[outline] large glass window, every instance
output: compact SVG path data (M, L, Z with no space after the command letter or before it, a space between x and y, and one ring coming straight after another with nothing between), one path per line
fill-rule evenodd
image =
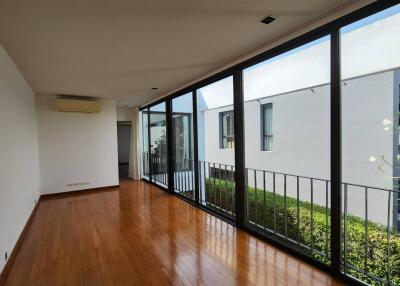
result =
M283 242L312 257L328 264L330 260L330 37L326 36L248 68L243 71L244 103L245 178L247 204L246 225L254 230Z
M200 202L203 206L229 218L233 219L235 215L235 185L234 178L235 166L234 145L233 140L234 136L233 99L233 77L229 77L199 89L196 91L197 103L198 147L199 162L197 167L199 168Z
M367 283L377 285L400 285L400 251L398 195L399 189L399 106L400 64L400 4L344 27L340 31L341 53L342 132L342 253L342 272Z
M166 120L166 108L165 103L161 103L157 105L152 107L151 106L149 111L150 117L150 159L150 163L151 177L152 181L164 187L168 186L167 156L167 143Z
M260 234L274 239L324 264L337 263L338 245L331 245L331 226L336 233L332 233L332 241L336 243L339 225L331 221L331 197L341 197L341 215L334 207L332 214L341 219L340 268L343 274L373 285L400 285L400 208L399 203L400 169L400 4L340 28L340 79L332 85L340 84L341 120L336 120L340 110L334 109L332 126L341 132L342 146L336 145L338 138L331 138L331 101L337 104L336 92L331 95L331 61L336 62L336 46L331 58L331 36L327 35L247 68L243 70L244 121L236 125L243 128L245 159L243 171L235 169L235 114L240 120L241 114L233 111L233 77L229 77L195 90L197 134L193 134L193 93L185 94L172 100L171 131L173 146L167 146L165 103L142 111L143 175L164 186L168 185L166 157L168 151L173 153L174 191L191 200L195 199L194 174L199 174L199 202L201 206L232 220L236 219L235 200L235 173L244 173L244 178L238 178L238 182L244 182L245 200L237 205L245 208L245 226ZM334 154L341 149L342 178L331 192L331 180L338 179L336 165L331 179L331 168L339 157L331 157L331 147ZM197 155L192 142L197 136ZM342 189L337 194L339 183ZM200 159L194 163L195 155ZM336 30L333 39L336 43Z
M188 93L172 100L172 132L173 142L172 151L174 155L174 191L192 200L195 198L194 182L195 178L194 173L194 159L193 136L193 110L192 93Z

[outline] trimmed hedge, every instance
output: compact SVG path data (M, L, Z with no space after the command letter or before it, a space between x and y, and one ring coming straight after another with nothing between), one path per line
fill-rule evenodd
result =
M298 205L295 198L286 197L286 214L285 210L285 198L281 195L275 194L275 224L274 220L274 197L272 192L248 187L248 221L254 222L248 226L262 231L264 227L285 236L285 229L287 237L295 241L292 245L321 261L329 263L326 254L330 249L330 209L327 210L328 217L326 217L326 210L324 206L314 204L312 209L310 202L300 201ZM354 277L372 285L386 284L388 275L388 243L386 227L367 221L368 235L366 239L365 221L358 217L347 215L347 264L359 268L362 272L347 268L346 272ZM234 185L230 182L217 179L208 179L206 183L205 198L206 203L217 206L230 211L234 209ZM391 232L389 236L390 270L390 282L395 285L400 285L400 238L398 233ZM313 252L306 248L297 245L297 241L309 247L313 244ZM311 224L311 212L313 217L313 224ZM366 268L368 275L362 273ZM285 228L285 219L287 227Z

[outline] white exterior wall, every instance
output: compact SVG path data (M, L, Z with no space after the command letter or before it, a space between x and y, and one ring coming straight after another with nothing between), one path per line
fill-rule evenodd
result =
M246 168L271 171L308 177L330 180L330 84L312 88L314 92L307 89L262 99L245 102L245 134ZM369 156L384 155L387 160L392 162L394 145L393 132L385 132L382 125L383 118L393 118L394 86L400 84L394 82L395 76L393 70L346 81L342 88L343 95L342 140L343 182L381 188L392 189L393 185L390 171L386 176L379 172L376 165L369 162ZM205 161L234 165L234 149L219 149L219 112L233 110L232 105L227 107L212 109L205 112ZM272 151L261 151L261 113L260 104L273 103L273 144ZM369 206L369 219L384 224L387 219L387 192L370 189L368 194ZM348 186L348 207L349 213L362 217L364 216L364 189ZM325 182L314 180L314 203L325 206ZM310 179L300 179L300 200L310 200ZM287 195L296 198L296 177L287 177ZM276 192L283 195L283 176L276 175ZM272 190L272 175L266 174L266 189ZM249 185L254 186L254 172L249 172ZM262 188L262 172L257 175L258 188Z
M224 148L226 149L220 148L219 113L221 112L233 110L233 106L228 106L226 107L209 110L204 112L204 124L201 124L204 131L204 151L205 149L204 158L205 162L212 162L230 165L235 165L234 149ZM199 140L202 141L202 138L199 137Z
M330 86L330 39L326 37L245 70L244 75L246 167L330 180ZM346 83L342 87L342 145L342 170L344 182L386 189L393 189L392 177L400 174L393 174L393 169L387 167L384 174L378 170L378 164L369 163L369 156L379 157L383 155L390 164L394 163L394 155L397 155L398 135L393 135L393 131L385 132L381 122L386 118L393 120L398 112L400 73L400 14L396 14L360 27L346 27L341 36L342 77ZM221 83L213 90L203 89L205 106L199 116L199 126L204 132L204 150L206 161L234 165L234 150L219 149L219 112L232 110L230 93L232 83ZM261 117L259 104L273 102L273 149L270 153L261 151ZM369 190L368 197L369 219L386 225L387 217L388 196L386 191ZM348 209L350 213L364 217L365 189L357 187L348 187ZM325 205L325 187L323 182L314 182L315 203ZM300 200L310 200L310 179L300 179ZM288 196L296 197L296 178L287 177ZM283 177L277 176L277 191L283 193ZM254 177L249 175L249 185L254 185ZM262 182L261 172L257 182ZM267 189L273 188L267 182ZM204 116L204 125L200 120ZM267 181L272 181L267 174ZM399 124L395 118L394 123Z

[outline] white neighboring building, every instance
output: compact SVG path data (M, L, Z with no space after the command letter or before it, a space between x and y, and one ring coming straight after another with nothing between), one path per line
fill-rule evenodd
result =
M315 178L330 180L330 68L329 37L314 44L252 68L244 72L246 168L264 170ZM358 185L391 190L394 188L392 177L397 175L398 135L392 130L385 131L382 122L386 119L393 121L396 130L398 123L400 72L400 13L348 32L342 35L342 168L343 182ZM220 113L233 109L231 81L225 79L216 90L202 90L204 100L203 107L198 108L199 118L199 139L205 138L199 144L199 158L206 161L234 165L234 149L221 148L220 143L221 130L220 123ZM368 219L383 224L387 224L388 192L368 188ZM272 102L272 126L273 142L271 151L261 151L261 105ZM365 187L348 186L348 212L363 218L365 213ZM325 206L325 185L317 183L314 187L314 203ZM385 173L379 172L377 163L368 162L371 156L383 156L395 168L385 168ZM308 179L300 179L300 200L310 200L310 184ZM288 196L296 197L296 179L288 179L287 184ZM392 197L390 214L397 216L397 198ZM283 179L277 178L276 192L283 194ZM250 187L254 185L254 178L250 175L248 179ZM272 190L271 180L267 180L266 189ZM373 41L367 36L379 34L379 42L375 36ZM213 101L213 97L218 98L219 102ZM261 173L258 182L262 182Z

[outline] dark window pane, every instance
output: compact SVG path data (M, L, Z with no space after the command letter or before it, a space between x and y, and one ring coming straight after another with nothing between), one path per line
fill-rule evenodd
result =
M234 148L234 118L233 111L230 111L226 112L221 112L220 115L220 134L221 148Z
M262 128L263 132L262 137L263 135L263 141L262 150L265 151L271 151L272 149L272 103L269 103L262 106Z

